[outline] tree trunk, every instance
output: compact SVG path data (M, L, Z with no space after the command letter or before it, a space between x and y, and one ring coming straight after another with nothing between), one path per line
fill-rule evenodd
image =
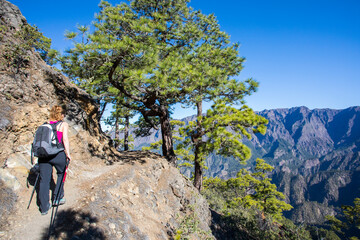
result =
M117 149L119 145L119 134L120 136L119 127L119 119L120 118L116 117L115 124L115 148Z
M202 135L201 119L198 118L202 116L202 101L198 101L196 105L197 105L197 118L198 116L197 124L197 128L196 135L193 139L195 148L195 159L194 184L195 188L196 188L200 191L201 191L203 178L203 170L201 164L201 160L202 162L201 156L199 156L200 152L200 146L202 142Z
M107 102L104 102L102 105L99 101L99 103L100 107L99 105L100 111L98 119L100 123L101 118L103 115L105 111L107 104Z
M129 120L129 116L126 116L125 119L124 135L124 151L130 150L129 149L129 124L130 126Z
M199 148L198 146L195 146L195 163L194 180L194 184L195 188L197 188L200 192L202 188L203 176L203 170L200 162L198 158L199 158L198 154Z
M170 117L168 109L165 107L161 107L162 115L161 113L160 120L162 139L163 143L162 144L162 148L163 156L166 157L169 162L175 166L176 164L177 159L174 150L173 146L172 131L170 123Z

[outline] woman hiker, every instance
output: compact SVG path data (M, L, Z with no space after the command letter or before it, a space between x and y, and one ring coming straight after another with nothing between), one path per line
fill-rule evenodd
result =
M64 120L66 110L65 107L58 106L56 105L51 108L50 112L49 123L52 124L58 123L56 125L56 130L57 136L59 143L63 143L65 150L60 152L54 156L52 156L49 158L39 158L38 161L40 169L40 186L39 190L40 210L42 215L46 215L51 207L51 205L49 202L49 197L50 183L52 176L52 170L54 166L57 172L57 182L53 196L54 197L53 206L60 205L65 203L64 192L64 184L61 183L63 179L63 175L66 168L67 161L71 160L69 147L68 130L69 127L67 123L62 121ZM61 185L61 189L59 193L60 184Z

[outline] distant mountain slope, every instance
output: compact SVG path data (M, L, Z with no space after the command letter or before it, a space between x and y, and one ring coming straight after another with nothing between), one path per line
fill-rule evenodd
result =
M285 195L294 208L287 216L296 222L320 223L324 221L324 215L334 214L334 208L344 204L351 204L354 198L360 196L360 107L351 107L343 110L321 109L311 110L305 107L295 107L297 108L266 110L258 113L269 120L268 128L265 135L255 135L252 140L246 141L253 151L253 155L249 165L258 157L263 158L275 167L275 172L272 180ZM233 177L241 166L233 159L224 159L218 156L212 156L208 161L210 166L209 175L214 176Z
M296 222L322 223L325 215L336 213L334 209L342 204L351 204L354 198L360 196L360 106L340 110L328 109L317 109L311 110L306 107L296 107L288 109L281 109L265 110L257 113L269 120L266 135L254 134L251 140L243 140L252 150L252 156L247 166L243 166L235 159L212 155L206 160L209 168L206 173L207 176L226 178L234 177L241 167L250 168L257 157L262 158L275 167L273 182L277 184L278 188L285 193L288 202L295 207L287 216ZM137 138L134 146L143 146L157 140L160 134L157 130L152 135L146 138ZM193 120L194 116L181 119L186 122Z
M263 157L271 159L275 163L283 159L290 160L297 160L296 165L300 164L304 161L315 158L320 158L336 150L344 149L349 147L353 147L359 144L360 136L360 107L353 107L342 110L320 109L310 110L305 107L297 107L299 108L267 110L258 113L269 120L267 133L263 136L257 134L252 141L253 145L257 148L261 147L266 153ZM287 164L292 171L298 167Z

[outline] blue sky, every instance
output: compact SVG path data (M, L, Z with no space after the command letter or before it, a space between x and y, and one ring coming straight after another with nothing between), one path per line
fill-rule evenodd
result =
M237 42L241 43L240 54L246 58L245 67L238 79L252 77L260 83L258 91L246 99L248 105L257 111L276 108L287 108L299 106L306 106L311 109L318 108L329 108L340 109L360 105L360 0L312 0L274 1L256 0L252 1L232 0L194 0L189 5L207 14L214 13L218 20L223 30L229 34L232 42ZM37 25L43 33L53 41L52 47L61 51L71 46L71 42L65 40L64 35L65 30L74 30L76 24L89 25L98 9L98 0L70 0L54 1L36 0L32 1L16 0L9 1L18 6L29 23ZM196 113L177 107L173 117L179 118ZM113 4L121 1L110 0Z

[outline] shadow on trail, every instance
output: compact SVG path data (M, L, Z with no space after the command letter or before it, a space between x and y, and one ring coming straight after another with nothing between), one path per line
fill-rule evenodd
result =
M104 240L106 239L105 235L101 229L97 227L98 219L90 214L85 212L69 209L69 210L58 211L50 238L48 238L49 226L43 231L41 239L44 240L50 239L54 239L93 240Z

